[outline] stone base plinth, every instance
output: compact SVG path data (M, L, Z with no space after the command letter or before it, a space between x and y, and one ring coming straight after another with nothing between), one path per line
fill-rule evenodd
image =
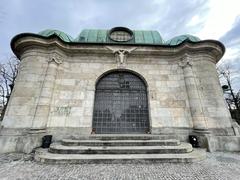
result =
M35 135L31 134L33 135L21 135L17 136L9 135L1 135L0 138L0 154L4 153L17 152L30 153L36 148L41 146L43 134L39 134Z
M208 145L208 150L209 152L220 151L236 152L240 152L240 136L219 136L207 135L206 137Z

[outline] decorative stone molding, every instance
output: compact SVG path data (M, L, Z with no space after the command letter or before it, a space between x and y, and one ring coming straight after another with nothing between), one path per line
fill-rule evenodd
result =
M180 62L178 62L178 65L183 68L187 67L188 66L192 67L193 65L193 63L191 59L187 56L186 56L182 58Z
M62 58L59 54L55 53L53 53L49 58L48 63L54 62L58 65L62 64L63 63Z
M125 67L126 65L127 58L128 54L129 54L136 49L138 48L136 47L129 49L111 48L113 47L106 46L106 48L112 51L115 56L117 64L118 64L118 67Z

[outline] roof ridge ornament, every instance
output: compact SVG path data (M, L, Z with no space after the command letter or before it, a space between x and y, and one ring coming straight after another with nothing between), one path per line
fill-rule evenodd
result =
M132 48L128 49L118 48L114 48L107 46L104 47L112 51L116 59L116 61L118 65L119 68L124 68L126 66L127 56L133 51L137 49L137 47Z

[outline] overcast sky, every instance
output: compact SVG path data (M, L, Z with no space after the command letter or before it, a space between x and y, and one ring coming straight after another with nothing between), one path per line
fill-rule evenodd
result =
M159 31L165 41L177 35L186 34L190 34L198 36L201 40L208 39L213 39L222 41L226 47L226 52L219 64L230 64L236 70L240 71L240 0L1 0L0 7L0 61L2 61L11 55L10 40L17 34L25 32L37 33L45 29L57 29L63 31L75 38L84 28L98 28L109 29L116 26L124 26L131 29L154 30Z

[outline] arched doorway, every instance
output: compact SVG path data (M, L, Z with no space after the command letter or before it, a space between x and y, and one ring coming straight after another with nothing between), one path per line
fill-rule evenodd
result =
M93 117L93 130L98 134L122 134L145 133L149 132L148 100L147 97L147 88L145 82L138 76L131 72L125 71L115 71L107 74L100 78L96 85L95 97Z

